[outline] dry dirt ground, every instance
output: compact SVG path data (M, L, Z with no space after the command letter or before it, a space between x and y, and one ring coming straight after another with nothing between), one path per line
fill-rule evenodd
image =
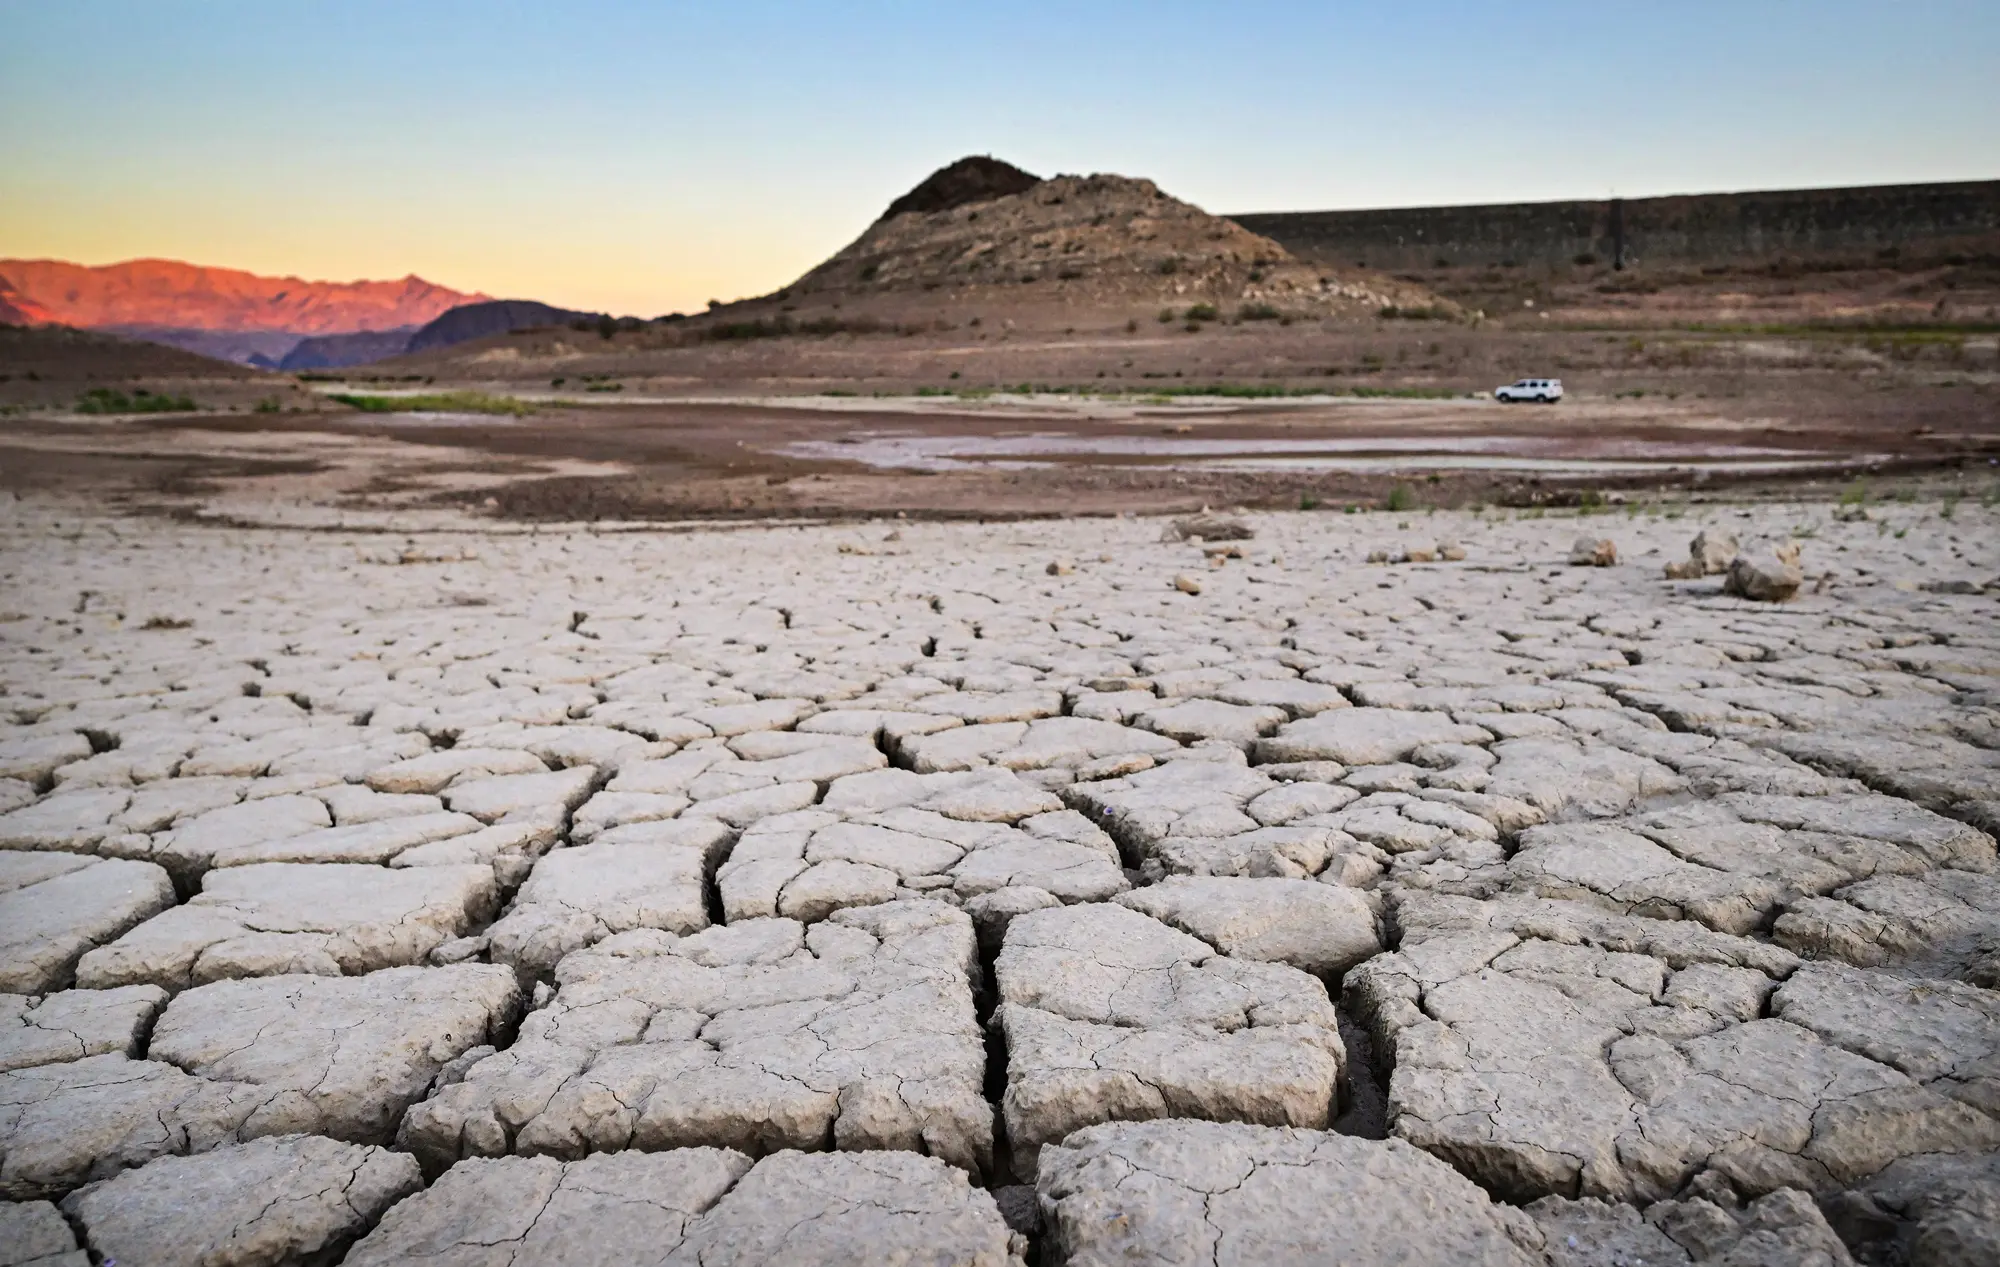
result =
M1721 334L1672 328L1639 334L1418 322L1201 324L1195 333L1153 323L1072 335L1043 329L695 341L662 327L610 337L568 330L533 333L387 364L338 382L255 374L216 378L51 369L24 349L0 376L9 414L0 443L0 480L12 488L85 487L135 506L238 515L243 503L335 505L354 513L431 503L533 521L905 514L961 517L1183 511L1203 506L1382 506L1400 484L1422 504L1562 504L1608 493L1645 499L1808 479L1828 490L1870 473L1927 472L1975 494L2000 447L2000 355L1994 334ZM364 414L333 401L332 394L410 395L473 389L533 410L520 416L439 408ZM80 396L109 382L191 397L201 412L124 417L74 413ZM1556 407L1504 407L1474 395L1525 373L1560 374L1570 396Z
M171 464L198 443L248 465L273 438L323 464L319 474L208 473L241 519L141 517L101 504L73 472L0 501L0 1244L17 1263L1228 1263L1975 1263L2000 1257L2000 622L2000 509L1973 499L1631 506L1619 511L1263 512L1181 534L1160 518L814 524L518 524L433 505L356 510L344 494L257 499L401 443L297 420L300 430L109 426ZM1730 596L1718 574L1666 580L1698 532L1717 568L1801 545L1799 593L1777 604Z

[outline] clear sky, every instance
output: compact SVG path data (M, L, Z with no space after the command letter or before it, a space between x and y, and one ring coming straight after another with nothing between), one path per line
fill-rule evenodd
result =
M1155 178L1168 191L1216 211L1340 208L2000 177L2000 3L1995 0L1369 0L1108 3L717 0L709 4L391 0L0 0L0 254L102 263L145 255L333 280L417 275L462 288L647 316L771 290L853 238L897 193L964 153L992 153L1039 173L1109 171Z

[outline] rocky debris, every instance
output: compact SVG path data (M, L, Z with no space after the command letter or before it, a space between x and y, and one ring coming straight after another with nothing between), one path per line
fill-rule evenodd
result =
M1317 976L1333 978L1383 950L1377 915L1368 898L1356 889L1289 879L1171 876L1158 883L1119 895L1116 902L1201 939L1232 959L1284 963Z
M789 1147L898 1148L927 1152L968 1170L983 1171L991 1154L992 1113L981 1093L985 1056L973 1010L974 936L967 916L938 902L906 900L836 912L811 928L791 920L749 920L682 938L659 929L624 933L567 956L557 968L554 1000L525 1019L515 1044L466 1068L463 1079L410 1111L401 1138L435 1172L462 1156L496 1156L510 1152L578 1157L588 1152L715 1145L761 1154Z
M1737 537L1724 530L1705 528L1690 541L1688 560L1666 564L1665 572L1668 579L1692 579L1729 572L1733 561L1740 553Z
M531 975L547 975L566 954L617 933L653 927L679 934L692 934L710 926L706 890L736 834L714 819L695 819L637 823L611 829L588 844L556 850L541 858L506 913L487 930L493 962L507 963Z
M1497 1194L1522 1201L1549 1194L1643 1202L1669 1197L1707 1171L1750 1197L1788 1186L1820 1193L1852 1186L1901 1156L1995 1147L2000 1123L1985 1107L1986 1082L1972 1071L1994 1057L1994 1035L1983 1016L1961 1017L1949 1001L1930 1008L1902 982L1853 969L1798 965L1787 953L1758 942L1560 904L1426 899L1399 903L1400 948L1353 969L1345 981L1344 1002L1373 1029L1377 1052L1394 1053L1388 1105L1394 1134L1446 1159ZM1892 1003L1915 1029L1907 1047L1856 1036L1853 1015Z
M1181 593L1192 596L1198 596L1202 591L1203 586L1200 579L1190 574L1180 573L1174 576L1171 583L1173 588Z
M61 1207L81 1228L86 1247L102 1261L181 1267L271 1267L334 1261L392 1205L422 1188L421 1175L413 1158L377 1147L358 1146L307 1135L293 1135L228 1146L195 1157L162 1157L70 1195Z
M1777 547L1769 557L1748 551L1737 554L1729 565L1724 584L1724 593L1754 601L1781 602L1794 596L1803 583L1804 575L1799 561L1800 551L1797 541Z
M88 1254L77 1246L74 1233L60 1211L51 1203L45 1202L0 1203L0 1267L90 1267L91 1260Z
M1722 1206L1702 1196L1656 1202L1641 1212L1634 1207L1591 1198L1544 1197L1526 1208L1542 1233L1550 1267L1599 1267L1604 1264L1656 1264L1660 1267L1692 1267L1697 1264L1812 1264L1816 1267L1847 1267L1855 1260L1809 1196L1795 1189L1782 1189L1763 1196L1737 1210L1733 1193L1725 1196L1732 1204Z
M148 1057L217 1083L264 1088L266 1099L241 1125L242 1137L304 1131L365 1143L389 1143L404 1109L427 1094L441 1071L465 1053L503 1040L520 1008L513 975L499 966L468 964L443 968L396 968L358 978L291 976L220 982L184 992L169 1005L152 1034Z
M167 993L156 986L143 985L107 990L67 990L38 999L20 995L0 995L0 1072L112 1053L137 1057L154 1020L167 1001Z
M1615 542L1609 539L1594 538L1586 535L1576 538L1570 549L1567 562L1572 566L1611 567L1618 563L1618 551Z
M1235 542L1253 539L1256 533L1246 522L1236 518L1205 513L1171 520L1162 531L1161 541Z
M1093 904L1029 912L1011 921L995 968L1000 1004L995 1017L1007 1040L1007 1087L1001 1103L1016 1174L1034 1175L1040 1149L1091 1123L1173 1117L1324 1128L1337 1106L1345 1057L1332 1006L1319 980L1282 964L1249 962L1218 955L1206 943L1117 904Z
M18 994L41 994L71 985L80 958L173 905L174 892L166 872L154 864L57 853L0 852L0 991Z
M1171 1120L1092 1125L1044 1148L1036 1188L1053 1260L1079 1267L1210 1262L1220 1267L1259 1267L1263 1265L1442 1263L1523 1266L1542 1263L1539 1232L1525 1216L1500 1204L1437 1160L1397 1140L1366 1140L1314 1130Z
M1826 1199L1827 1220L1864 1261L1904 1264L1908 1267L1952 1267L1962 1264L2000 1261L2000 1152L1920 1155L1895 1161L1857 1188Z
M1379 549L1370 552L1364 560L1370 564L1429 564L1439 562L1462 562L1468 557L1466 548L1454 541L1444 540L1429 546L1408 546L1397 550Z
M300 973L352 975L421 962L448 939L465 935L491 918L497 899L492 870L482 866L415 867L401 870L346 864L263 864L210 871L201 892L185 905L171 908L84 956L78 965L78 984L91 989L149 982L171 990L229 978Z
M515 1261L694 1264L923 1262L965 1267L1020 1267L1025 1246L1003 1223L990 1195L971 1187L964 1173L927 1157L901 1152L813 1154L785 1150L755 1162L738 1151L714 1148L684 1148L655 1153L624 1152L561 1162L553 1157L474 1159L455 1165L427 1191L396 1206L345 1260L349 1267L364 1267L420 1261L451 1267L491 1264L494 1246L507 1246Z

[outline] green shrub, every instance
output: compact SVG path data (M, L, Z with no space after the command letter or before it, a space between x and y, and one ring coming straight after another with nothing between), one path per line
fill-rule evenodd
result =
M83 393L78 400L75 411L86 414L109 414L191 412L199 407L188 396L171 396L152 392L143 388L135 388L131 394L108 388L93 388Z
M1386 503L1386 509L1392 512L1403 512L1415 507L1415 496L1413 490L1407 485L1398 483L1390 490Z
M386 396L342 393L329 395L329 399L367 413L425 412L458 412L518 416L534 413L534 406L515 398L472 391L453 391L402 396Z
M1186 317L1189 322L1216 321L1219 317L1219 313L1214 305L1206 303L1199 303L1189 307L1186 312Z
M1243 305L1239 311L1239 319L1245 321L1253 321L1276 320L1282 316L1278 309L1271 305L1262 303Z

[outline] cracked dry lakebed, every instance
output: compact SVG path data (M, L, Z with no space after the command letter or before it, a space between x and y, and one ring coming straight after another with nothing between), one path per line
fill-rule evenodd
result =
M1265 513L1238 519L536 527L440 518L405 535L124 518L29 496L0 509L0 1265L910 1264L1051 1267L1061 1264L1869 1264L1904 1267L2000 1263L2000 515L1991 504L1700 503L1619 513Z

